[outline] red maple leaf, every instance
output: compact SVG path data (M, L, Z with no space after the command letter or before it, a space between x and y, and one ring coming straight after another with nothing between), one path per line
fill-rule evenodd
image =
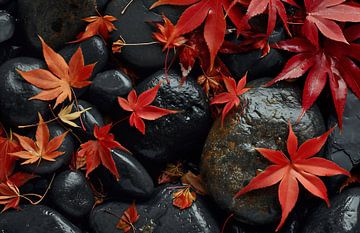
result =
M298 7L297 3L293 0L252 0L247 10L247 15L249 19L257 15L264 13L267 8L268 10L268 15L267 36L270 36L274 29L276 24L277 15L279 15L283 23L285 28L289 35L291 35L287 22L288 20L285 7L283 3L284 2L293 6L294 6Z
M333 1L335 0L304 0L306 12L306 18L303 25L302 29L304 34L314 45L318 45L318 30L325 36L330 39L341 42L348 43L339 25L333 21L344 22L360 22L360 5L352 3L343 3L347 0Z
M10 155L9 153L12 153L17 152L21 150L21 148L17 142L12 139L11 135L10 138L0 136L0 183L6 181L8 178L12 173L14 169L16 161L16 158Z
M25 72L18 70L17 71L25 80L42 90L40 93L30 98L30 100L34 99L47 101L57 99L54 108L59 104L63 102L67 99L72 100L73 93L72 88L82 88L91 84L88 80L90 77L94 68L95 64L87 65L84 66L84 58L80 46L70 60L69 64L66 63L63 57L48 46L40 36L39 37L41 41L43 53L47 66L50 71L43 69L37 69Z
M249 90L251 88L245 88L246 82L246 74L238 83L236 86L236 82L233 78L229 77L224 77L223 79L227 92L221 93L215 96L211 101L210 105L217 104L222 104L226 103L225 107L223 108L221 121L223 126L224 119L225 117L233 107L238 107L240 104L240 100L239 96L243 94Z
M90 38L96 35L100 35L106 42L109 38L109 32L116 30L116 28L112 22L119 20L114 16L108 15L103 16L99 15L100 16L91 16L83 19L84 21L89 23L85 29L85 31L81 33L77 36L77 40L69 42L72 43L76 43L81 42Z
M176 5L192 5L186 9L180 17L176 25L171 37L169 37L168 43L180 35L186 34L193 31L205 22L204 27L204 35L210 54L210 67L214 66L215 58L224 40L226 28L226 24L225 11L231 20L238 29L238 34L244 27L243 15L238 7L232 7L229 11L232 1L230 0L159 0L152 5L150 9L154 8L158 6L167 4Z
M325 86L328 78L334 104L336 109L340 128L342 127L342 115L346 101L347 87L350 87L356 96L360 97L360 68L353 60L360 61L360 45L353 43L347 44L326 39L321 47L317 47L304 38L295 38L288 40L279 42L271 46L274 48L300 53L289 59L282 71L277 77L267 84L267 87L281 80L294 79L303 75L308 71L303 93L302 104L302 113L300 117L310 108L318 97ZM344 31L345 35L355 30L351 27ZM354 36L350 39L354 40L358 38Z
M101 127L95 125L94 130L94 136L97 140L91 140L87 142L80 145L81 148L77 155L82 158L86 158L86 176L88 177L89 174L101 164L105 166L116 178L118 181L120 178L118 171L114 161L111 155L111 149L117 148L129 152L129 151L118 142L114 140L114 135L110 133L111 128L111 124Z
M135 229L134 224L139 219L139 215L137 211L135 203L134 203L126 210L125 210L118 223L116 227L120 229L125 233L131 230L132 228L135 233Z
M118 102L121 108L132 113L129 120L131 126L135 126L141 133L145 135L145 124L143 119L148 120L155 120L169 114L174 114L178 111L170 110L150 105L155 99L159 89L162 83L160 83L154 87L142 93L138 97L134 88L128 95L127 100L121 97L118 97Z
M6 211L8 209L12 208L17 209L19 205L21 196L20 194L19 187L21 186L31 179L35 177L34 175L20 172L13 175L7 180L1 183L0 184L0 204L5 206L4 207L2 211L2 212Z
M167 17L163 15L162 17L164 22L164 24L157 23L156 26L159 31L160 32L157 32L153 33L154 38L164 45L163 50L179 47L186 43L186 38L182 36L177 36L179 37L172 38L172 34L174 33L175 27L172 23Z
M287 148L289 159L282 151L260 148L255 148L259 153L274 164L270 166L250 181L250 183L237 193L234 198L236 198L252 190L268 187L280 182L278 193L279 200L282 210L282 215L281 220L276 230L277 231L282 227L288 215L294 207L298 198L299 190L298 182L300 182L309 192L325 201L329 205L326 187L318 176L329 176L343 174L349 176L349 172L341 168L336 164L323 158L313 156L318 153L326 142L327 138L334 128L331 129L322 135L318 137L307 140L298 148L298 140L289 121L289 133L287 141Z

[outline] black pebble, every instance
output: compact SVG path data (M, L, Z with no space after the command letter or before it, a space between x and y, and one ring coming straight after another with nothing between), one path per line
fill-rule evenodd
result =
M53 204L63 213L67 216L76 218L83 217L88 214L91 210L95 202L94 197L84 175L80 172L67 170L57 175L54 180L52 187L49 194Z

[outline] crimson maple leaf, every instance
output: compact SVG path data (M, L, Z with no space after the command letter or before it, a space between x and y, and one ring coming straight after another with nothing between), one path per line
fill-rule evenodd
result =
M289 133L287 141L287 148L289 159L282 151L260 148L254 148L263 156L274 164L270 166L250 181L250 183L237 193L234 198L236 198L252 190L268 187L280 182L278 196L282 211L282 215L281 220L276 230L277 231L282 227L288 215L294 207L298 198L299 190L298 182L300 182L309 192L325 201L329 205L326 187L318 176L330 176L342 174L349 176L349 172L341 168L336 164L323 158L312 157L321 150L333 128L318 137L307 140L298 148L298 140L289 121Z
M69 65L65 62L64 58L49 47L39 35L42 45L43 53L47 66L50 71L42 69L37 69L25 72L18 70L17 71L25 80L42 90L40 93L30 98L30 100L34 99L47 101L57 99L54 108L68 98L71 102L73 93L72 88L82 88L91 84L88 80L90 77L94 68L95 64L88 65L84 66L84 58L80 46L70 60Z
M229 10L232 3L232 0L159 0L152 5L150 9L154 8L158 6L167 4L176 5L192 5L183 12L175 26L175 30L168 39L168 43L172 42L174 37L175 38L181 35L186 34L196 29L204 22L204 35L210 54L210 67L213 67L216 56L224 40L226 28L226 24L225 11L231 20L238 29L238 33L243 30L244 26L243 15L238 7L233 7Z
M247 10L247 15L249 19L257 15L264 13L267 8L268 10L268 15L267 36L270 36L274 29L276 24L277 15L279 15L283 23L285 28L289 35L291 35L287 22L287 16L285 7L283 3L284 2L293 6L299 7L295 1L293 0L252 0L249 5L248 9Z
M88 177L89 174L101 164L105 166L119 181L120 177L116 166L111 154L111 149L118 148L127 152L130 152L118 142L114 140L114 135L110 133L111 128L111 124L105 125L107 126L100 127L96 125L94 127L94 136L97 140L91 140L87 142L80 145L81 148L77 155L82 158L86 158L86 176Z
M226 103L226 104L222 111L222 117L221 121L223 126L224 119L225 117L233 107L238 107L240 104L240 100L239 96L247 92L250 88L245 88L246 82L246 74L238 83L236 86L236 82L233 78L229 77L224 77L223 79L227 92L221 93L215 96L211 101L210 105L217 104L222 104Z
M10 155L10 153L17 152L21 150L21 148L18 143L14 140L13 140L11 135L10 138L0 136L0 183L6 181L8 178L12 173L14 169L16 161L16 158Z
M69 42L72 43L76 43L81 42L90 38L96 35L100 35L106 42L109 38L109 32L116 30L116 28L112 22L119 20L114 16L108 15L103 16L99 15L100 16L91 16L83 19L84 21L89 23L85 29L85 31L81 33L77 36L77 40Z
M298 54L289 59L282 71L277 77L267 84L267 87L281 80L294 79L303 75L309 70L305 83L302 101L302 113L300 117L310 108L318 97L325 86L327 79L329 79L330 87L338 118L340 129L342 126L342 115L346 101L347 87L350 87L356 96L360 98L360 67L352 60L360 61L360 45L353 43L347 44L326 39L321 47L316 46L308 40L304 38L294 38L289 40L279 42L271 46L274 48L290 51ZM349 34L355 30L351 27L344 31L345 35ZM358 39L353 32L352 40Z
M14 133L20 144L23 150L17 152L9 153L10 155L26 160L20 164L31 164L36 162L40 163L42 159L49 161L55 161L56 158L64 154L64 152L57 151L67 134L66 132L50 140L50 135L49 130L41 115L39 114L39 123L35 135L36 141L34 142L31 138L24 136L19 135Z
M170 39L173 33L174 33L175 27L172 23L166 16L162 16L164 23L164 25L157 23L156 26L159 31L160 32L157 32L153 33L154 38L164 45L163 50L179 47L185 43L187 41L185 37L181 36L180 36L173 38L172 38L171 42Z
M360 22L360 4L343 3L347 0L341 0L337 1L331 0L304 0L306 12L306 18L302 28L304 34L314 45L318 45L318 30L326 37L332 40L348 43L339 25L333 21L344 22Z
M118 102L121 108L132 113L130 116L129 121L131 126L135 126L141 133L145 135L145 124L143 119L148 120L155 120L169 114L174 114L178 111L170 110L150 105L155 99L161 84L161 83L152 88L142 93L138 97L134 88L128 95L127 100L121 97L118 97Z
M132 228L135 233L135 229L134 224L139 219L139 215L137 211L135 203L134 203L126 210L125 210L119 221L116 226L117 228L121 229L125 233L131 230Z

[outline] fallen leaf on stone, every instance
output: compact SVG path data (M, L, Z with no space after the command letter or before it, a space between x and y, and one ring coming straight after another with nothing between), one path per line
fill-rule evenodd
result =
M116 227L120 229L124 232L129 232L132 228L135 233L135 229L134 224L139 219L139 215L137 211L135 203L131 203L133 204L126 210L125 210L118 223Z
M224 109L223 107L222 114L221 122L223 126L223 124L225 117L230 111L232 108L237 107L240 105L240 100L239 96L247 92L251 88L245 88L246 82L246 74L238 83L236 86L236 82L233 78L229 77L225 77L223 78L225 86L228 92L224 92L217 95L211 100L211 105L216 104L225 104Z
M182 36L178 36L174 37L171 35L175 32L175 27L172 23L167 17L163 15L163 19L164 23L163 25L159 23L156 24L156 28L160 31L158 32L153 33L154 38L160 42L163 46L163 51L167 49L171 49L174 48L179 47L186 43L186 38Z
M190 190L190 186L186 186L183 188L181 188L177 190L177 191L173 193L173 205L181 209L182 210L190 207L192 204L196 199L196 193Z
M120 176L114 161L111 154L111 149L117 148L128 152L129 151L118 142L114 140L114 135L110 132L111 128L111 124L101 127L95 125L94 130L94 136L96 140L90 140L80 145L81 148L77 155L81 158L86 158L86 176L88 177L89 174L101 164L105 166L116 178L118 181L120 178Z
M92 108L87 108L83 110L79 111L72 112L73 107L74 103L71 103L70 105L63 107L60 111L58 115L59 119L64 123L69 125L73 127L81 127L72 121L78 118L85 112L90 110Z
M325 201L329 205L326 186L318 176L330 176L342 174L349 176L349 172L343 169L333 162L319 157L312 157L321 150L330 134L334 129L333 128L318 137L307 140L298 148L298 140L289 121L289 135L287 141L287 148L289 159L282 151L260 148L255 148L259 153L274 164L270 166L250 181L250 183L237 193L234 198L237 198L244 194L253 190L268 187L280 182L278 196L282 211L282 215L281 220L276 230L277 231L281 228L290 212L294 207L298 198L299 190L298 182L300 182L309 192Z
M92 16L82 19L86 22L89 23L85 29L85 31L81 33L77 36L77 40L69 42L72 43L76 43L81 42L90 38L97 35L101 36L106 42L109 38L109 33L115 30L116 30L116 28L112 22L117 21L117 18L113 16L109 15L101 16L102 15L98 16Z
M118 97L118 102L121 108L132 113L129 120L131 126L135 126L141 133L145 135L145 124L143 119L148 120L155 120L169 114L174 114L178 111L170 110L150 105L155 99L161 84L159 84L154 87L142 93L138 97L134 88L128 95L127 100L121 97Z
M21 151L10 153L11 156L14 156L26 160L20 164L32 164L37 162L39 163L43 160L51 161L55 161L56 158L64 154L64 152L57 151L67 134L66 132L50 140L49 130L41 115L39 114L39 121L35 137L36 141L28 137L19 135L14 133L20 144L23 150Z
M50 71L43 69L36 69L25 72L18 70L17 71L26 81L41 89L42 91L29 99L34 100L32 99L48 101L56 99L54 108L59 104L64 102L67 99L72 100L73 94L72 88L84 88L92 83L88 80L92 74L95 64L87 65L84 66L84 58L80 46L70 60L69 64L66 63L63 57L47 45L43 39L39 36L42 44L43 55Z

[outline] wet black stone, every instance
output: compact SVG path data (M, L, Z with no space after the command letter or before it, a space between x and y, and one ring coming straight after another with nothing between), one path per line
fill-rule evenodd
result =
M342 167L349 171L360 164L360 133L358 129L360 128L360 101L350 90L348 94L344 112L343 115L343 127L342 131L337 127L334 131L329 137L327 144L326 150L327 150L326 156L329 160L333 161ZM327 182L330 190L336 192L340 185L346 178L346 176L340 175L336 176L327 178L328 182ZM335 113L329 117L328 124L328 128L334 127L337 123L337 118Z
M3 123L13 126L25 125L35 123L38 121L38 117L37 113L40 112L43 116L47 114L49 110L47 102L36 100L27 100L31 97L34 96L40 92L40 89L30 84L17 73L16 69L27 71L41 68L45 68L44 63L38 59L23 57L19 57L6 62L0 66L0 112Z
M181 84L181 75L173 70L168 73L169 85L166 79L163 69L144 80L136 87L137 93L141 93L155 86L160 82L162 83L157 96L152 105L160 107L179 111L178 113L168 115L154 121L146 121L146 134L142 135L138 130L130 127L128 122L123 122L117 131L121 142L132 152L141 159L161 163L171 160L184 158L190 155L199 155L211 125L211 118L208 100L202 89L193 78L189 77L185 83Z
M127 75L120 71L116 70L110 70L103 72L96 75L89 89L87 94L90 102L96 105L99 109L101 111L105 113L114 113L114 111L120 111L119 106L117 100L117 96L126 97L129 92L130 92L132 88L132 84L131 80L127 76Z
M96 63L93 73L93 76L102 70L106 65L108 60L109 54L108 50L105 43L102 38L98 36L94 36L94 37L88 39L80 43L67 45L65 48L58 52L66 59L64 60L69 61L73 55L79 47L80 46L82 50L84 58L84 62L86 65Z
M35 206L31 205L25 205L21 207L21 211L13 210L5 212L0 215L0 232L13 233L75 233L81 233L81 230L75 226L67 219L54 210L46 206L40 205Z
M39 163L23 165L21 167L22 170L32 173L38 174L40 175L53 173L60 168L65 166L69 164L72 156L75 150L75 142L71 134L68 133L63 142L57 151L66 152L60 156L55 159L57 161L49 161L43 160ZM50 135L50 139L51 139L64 133L68 131L56 123L51 123L53 124L48 124ZM35 132L32 132L31 136L35 135Z
M91 210L95 202L94 197L85 177L82 172L68 170L61 173L56 176L49 194L53 204L57 207L59 211L63 213L67 216L77 218L82 217L88 214Z
M128 43L137 43L154 41L152 35L153 32L152 27L148 22L161 22L163 18L159 14L149 11L142 1L133 1L124 14L121 13L124 8L128 3L128 0L112 0L107 6L105 13L114 16L119 20L113 23L118 29L111 34L111 41L118 41L120 35ZM155 70L164 67L165 55L162 51L162 47L158 44L153 45L139 46L125 46L118 56L136 68ZM141 72L145 72L142 69Z
M321 204L318 208L314 209L313 212L308 215L308 219L303 226L304 226L302 233L360 233L360 187L355 187L350 189L346 190L330 199L331 206L332 207L328 208L325 203Z
M322 134L325 130L324 122L319 110L316 105L308 111L299 123L294 124L301 112L301 90L294 85L286 83L268 88L255 87L240 97L245 108L232 111L225 119L223 128L218 118L210 132L202 154L201 174L210 194L218 205L224 209L234 214L239 221L249 224L270 224L279 220L281 211L277 198L277 186L254 191L244 195L234 201L232 197L256 176L257 169L265 169L270 163L253 148L269 148L286 151L285 145L288 134L288 119L293 124L293 128L301 143L308 139ZM256 86L264 85L264 80L257 80Z
M190 208L183 210L178 209L172 205L172 193L177 190L171 189L166 189L170 186L163 186L159 188L157 195L147 202L143 203L136 203L136 207L140 217L138 221L134 225L137 230L136 232L161 232L183 233L187 232L192 233L216 233L220 232L218 225L203 199L204 198L198 195L197 199ZM119 218L112 215L121 216L131 203L113 202L109 202L95 208L92 212L90 218L90 226L94 233L107 233L111 232L116 233L120 233L123 231L115 228Z
M42 36L47 43L54 49L58 49L63 46L68 42L76 39L76 37L84 28L86 24L82 19L96 14L93 0L64 0L60 1L56 0L34 0L30 1L26 0L18 0L18 6L19 16L24 28L25 34L30 46L34 47L37 51L41 51L41 45L37 35Z
M21 47L16 45L12 45L8 43L4 42L5 43L0 44L0 65L4 63L6 61L16 57L19 57L21 53L22 48Z
M281 52L275 49L271 49L269 53L265 57L261 58L262 54L262 50L256 50L249 52L245 53L224 55L221 56L223 61L235 78L240 79L248 71L248 81L263 77L275 75L279 72L281 68L285 61L285 59ZM280 28L276 28L270 37L268 42L273 43L285 39L285 31L282 27ZM235 39L233 39L232 42L241 43Z
M99 9L103 9L109 1L110 0L96 0L97 4L97 6Z
M110 191L110 195L117 198L127 199L136 198L147 198L151 196L154 190L154 186L153 182L151 178L143 166L138 162L134 156L129 154L126 152L116 149L111 152L116 165L118 171L120 175L120 180L116 181L115 177L111 173L105 169L101 169L99 173L100 178Z
M92 108L81 115L82 123L81 125L80 119L78 119L74 121L77 125L81 127L82 128L74 128L75 132L79 135L83 135L88 139L93 136L94 128L95 125L102 126L104 126L104 121L102 116L95 106L83 100L79 100L78 102L77 109L74 104L73 111L80 111L84 110L88 108ZM82 127L83 125L85 128L85 132Z
M15 29L15 23L13 18L8 12L0 10L0 43L5 41L9 39L13 36Z

